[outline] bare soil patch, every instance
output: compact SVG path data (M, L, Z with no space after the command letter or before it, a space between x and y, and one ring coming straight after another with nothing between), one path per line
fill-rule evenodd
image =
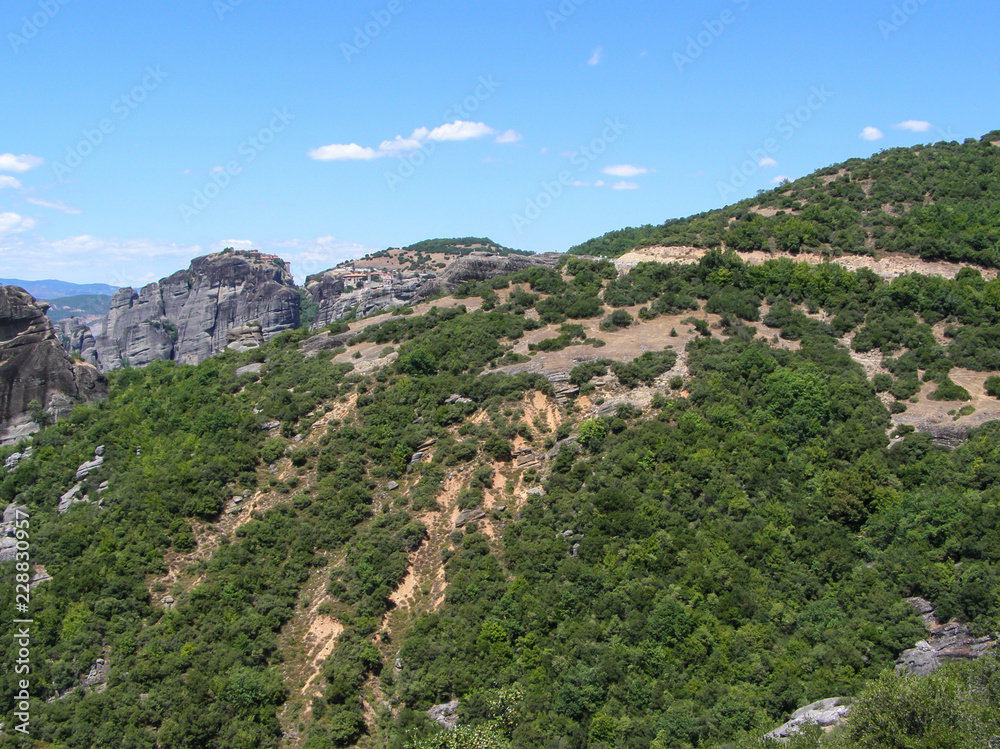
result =
M832 258L810 253L800 253L796 255L785 253L752 252L748 253L739 253L741 258L750 265L759 265L769 260L783 258L815 265L831 262L852 271L867 268L883 278L893 278L910 273L920 273L926 275L935 275L953 279L963 267L977 268L988 281L997 278L997 269L961 263L929 262L914 256L895 253L878 258L867 256L850 255ZM692 264L697 262L709 251L703 248L686 247L652 247L639 249L621 256L615 261L619 268L627 268L646 261L670 263Z

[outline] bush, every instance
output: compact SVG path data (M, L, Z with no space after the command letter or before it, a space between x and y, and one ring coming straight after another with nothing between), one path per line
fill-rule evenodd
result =
M929 395L929 399L937 401L970 401L972 398L970 393L963 387L956 384L949 378L945 378L934 392Z
M893 386L893 378L887 374L882 373L874 375L873 384L877 393L887 392Z
M603 319L600 325L600 330L608 332L613 332L630 326L635 320L629 313L622 309L618 309Z
M985 390L986 394L992 397L1000 398L1000 376L993 375L987 378L985 382Z
M287 443L282 438L268 438L261 449L261 459L266 464L273 463L282 457L285 451Z
M483 443L483 451L498 461L509 461L512 457L512 446L510 442L497 434L493 434Z

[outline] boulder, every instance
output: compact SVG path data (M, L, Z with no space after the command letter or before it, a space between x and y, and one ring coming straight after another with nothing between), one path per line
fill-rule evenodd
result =
M17 550L17 542L16 538L5 536L0 536L0 563L16 560Z
M13 502L5 508L3 512L3 524L5 525L14 523L19 517L23 518L27 516L27 507L23 505L17 505Z
M263 368L263 363L253 363L236 369L235 372L236 376L241 376L247 374L259 374Z
M82 487L81 483L77 483L60 497L58 505L58 513L63 514L74 504L89 501L86 496L79 498L76 496Z
M81 480L90 474L90 473L103 465L104 460L102 456L95 456L91 461L87 461L81 464L77 469L75 477L78 481Z
M452 700L452 701L431 707L427 712L428 716L447 730L453 730L457 724L458 720L458 709L460 704L458 700Z
M850 711L850 706L845 703L845 698L831 698L816 702L799 709L793 713L790 720L764 737L766 739L785 741L800 733L804 726L815 725L825 728L831 728L844 722Z
M460 528L471 522L486 518L486 513L481 507L461 512L458 516L455 523L456 528Z

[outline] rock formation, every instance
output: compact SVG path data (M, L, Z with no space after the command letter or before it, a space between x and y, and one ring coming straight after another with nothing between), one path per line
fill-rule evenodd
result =
M797 735L807 726L816 725L828 730L845 722L850 710L850 705L842 698L831 698L816 702L801 708L793 713L789 721L767 734L763 738L784 742Z
M225 252L194 259L189 268L136 291L130 288L121 289L112 297L110 310L94 340L94 355L97 366L104 372L127 365L142 366L159 359L170 359L187 364L195 364L221 352L235 340L239 348L257 337L252 331L243 331L230 338L228 334L235 329L258 327L261 340L266 340L283 331L298 328L301 297L287 268L281 259L255 252ZM77 351L86 359L89 351L87 334L69 325L65 334L71 351Z
M512 255L504 256L481 253L472 253L456 260L439 275L423 283L419 289L418 296L422 299L437 295L451 293L466 281L482 281L500 275L513 272L533 266L555 267L561 256L555 252L536 255Z
M917 597L906 599L919 613L928 629L929 637L917 643L914 648L904 651L897 660L897 669L920 675L930 674L946 662L979 658L991 651L996 644L995 637L973 637L968 626L955 620L943 624L938 622L933 605L925 599Z
M79 354L84 361L96 367L98 363L97 359L96 342L93 330L77 318L73 317L59 321L55 323L62 345L67 351Z
M77 403L97 400L107 395L107 384L96 368L83 362L74 362L61 345L54 326L45 313L48 305L37 302L32 296L18 286L0 287L0 443L12 443L37 430L39 420L55 420L68 414Z
M319 307L316 319L312 325L313 329L321 328L330 323L344 319L352 314L361 317L407 305L417 298L417 292L422 282L418 279L408 279L370 286L345 293L344 282L339 275L330 270L307 279L306 290L312 299Z

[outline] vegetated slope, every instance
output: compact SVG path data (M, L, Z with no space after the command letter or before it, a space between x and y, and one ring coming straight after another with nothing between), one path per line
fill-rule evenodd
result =
M574 254L619 256L639 247L654 246L726 247L742 252L769 250L831 254L909 253L924 259L968 262L993 267L1000 266L1000 146L1000 130L977 141L951 142L885 150L867 159L851 159L722 209L664 223L610 232L571 249Z
M506 256L514 254L523 255L532 255L528 251L513 249L500 245L488 238L467 237L447 239L429 239L401 248L391 248L370 254L354 262L372 267L419 272L435 272L444 268L456 259L477 252Z
M38 434L33 455L2 476L1 499L26 504L32 516L32 556L53 578L32 590L38 696L57 699L32 713L37 738L65 747L488 746L717 746L771 728L803 703L862 690L925 632L904 596L921 595L983 634L997 631L999 424L985 424L951 450L908 428L895 431L884 402L905 404L926 377L944 397L964 397L950 377L956 366L1000 371L1000 284L967 270L954 280L906 278L889 283L868 272L776 261L751 268L731 254L711 253L695 266L644 265L619 278L611 263L568 259L563 269L533 268L461 288L460 295L353 324L344 348L324 350L307 330L283 333L262 348L185 367L167 362L111 373L111 397ZM54 507L80 464L103 443L106 462L82 482L89 497L107 480L102 508L82 502L60 517ZM874 382L842 343L851 334L856 355L880 350L894 375ZM445 735L423 711L458 697L461 731ZM0 699L13 704L14 674L9 649L4 651ZM99 657L111 664L105 684L79 685ZM564 381L546 359L568 356L574 365ZM0 603L13 606L13 575L2 575ZM678 335L642 336L677 317ZM630 357L617 347L638 330ZM930 323L953 326L940 342ZM313 632L297 644L282 633ZM329 652L316 678L313 659Z
M97 294L78 295L61 297L45 302L50 305L47 313L50 319L58 321L72 317L78 317L90 319L99 317L104 315L109 311L111 298L109 295Z
M19 279L0 279L0 284L18 286L24 289L37 299L57 299L71 296L92 295L100 295L111 296L117 291L118 287L102 284L79 284L58 280L51 279L36 281L30 281Z

